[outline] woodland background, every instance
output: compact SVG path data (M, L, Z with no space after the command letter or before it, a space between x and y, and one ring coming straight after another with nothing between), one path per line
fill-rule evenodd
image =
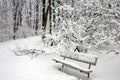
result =
M120 39L120 0L0 0L0 41L6 41L19 38L25 38L29 36L42 35L43 42L48 45L52 46L62 42L69 44L71 43L77 45L84 45L85 47L96 46L100 48L104 48L104 46L113 45L119 45Z

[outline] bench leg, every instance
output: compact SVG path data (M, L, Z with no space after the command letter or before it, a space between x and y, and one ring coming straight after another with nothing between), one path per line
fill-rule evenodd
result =
M64 65L62 63L62 68L64 68ZM61 71L63 69L58 69Z
M64 65L62 63L62 68L64 68Z
M61 69L57 69L60 70L61 72Z
M79 71L82 72L84 71Z
M90 73L88 73L88 79L90 77Z

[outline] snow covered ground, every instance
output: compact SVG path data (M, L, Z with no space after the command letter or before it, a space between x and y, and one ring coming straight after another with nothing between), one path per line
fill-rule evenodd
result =
M53 53L56 51L53 49L49 49L42 45L41 41L40 36L35 36L37 37L32 37L24 39L14 40L16 41L10 41L2 43L0 43L0 80L120 80L120 55L115 56L115 55L111 53L112 54L97 54L99 58L98 61L97 66L93 67L92 66L93 73L91 74L89 79L88 79L86 74L81 73L78 71L73 70L69 69L64 69L61 71L57 69L61 67L61 65L60 64L56 64L56 63L52 61L53 57L58 57L58 54L45 55L43 54L36 57L32 59L28 56L17 56L11 51L17 47L15 46L19 46L26 49L36 48L37 49L42 49L48 51L47 53Z

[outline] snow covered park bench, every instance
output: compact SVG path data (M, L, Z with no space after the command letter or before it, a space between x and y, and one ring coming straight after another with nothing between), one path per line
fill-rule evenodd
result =
M62 59L54 58L53 61L55 61L57 63L61 63L62 64L62 68L64 68L64 66L74 68L72 69L79 70L81 72L86 73L88 75L88 79L90 77L90 73L93 71L90 69L92 64L93 65L95 66L97 62L97 58L98 59L96 55L91 54L79 53L72 53L74 54L69 53L67 54L61 54L60 56L64 58ZM77 64L79 63L75 63L78 62L87 63L88 65L89 63L88 68L82 67L79 65ZM72 62L72 60L77 61L75 62ZM66 60L69 59L71 60Z

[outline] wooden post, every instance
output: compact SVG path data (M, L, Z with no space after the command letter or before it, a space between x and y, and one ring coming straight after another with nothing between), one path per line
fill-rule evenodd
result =
M65 57L63 57L63 60L65 60Z
M97 62L97 58L95 58L95 66Z
M64 68L64 64L62 64L62 68ZM63 57L63 60L65 60L65 57Z
M91 64L90 63L88 69L92 68L91 67Z
M90 63L88 69L92 68L91 67L91 64ZM88 79L90 77L90 73L88 73Z
M62 64L62 68L64 68L64 64Z
M90 73L88 73L88 79L90 77Z

